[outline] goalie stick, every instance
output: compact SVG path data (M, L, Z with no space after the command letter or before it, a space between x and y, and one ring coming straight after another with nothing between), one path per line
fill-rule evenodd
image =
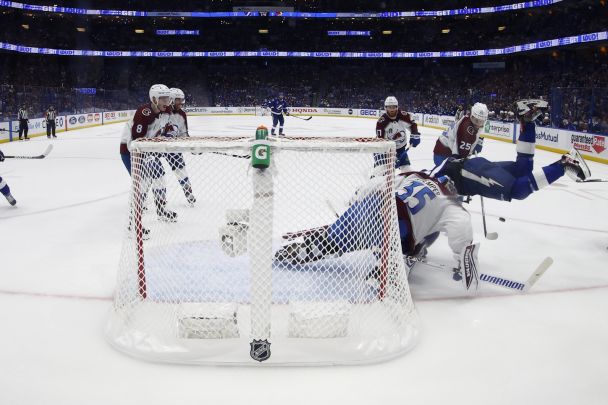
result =
M242 155L232 154L220 152L211 152L211 153L225 156L237 158L244 159L249 159L252 157L249 155Z
M481 208L483 225L484 235L486 239L491 240L495 240L499 237L497 232L492 232L488 233L487 230L486 219L485 210L485 206L483 196L480 195ZM477 152L474 153L475 157L479 156Z
M21 155L7 155L3 156L6 158L21 159L42 159L49 155L53 148L53 144L49 144L43 154L35 156Z
M479 274L479 280L512 290L516 290L522 292L526 292L530 290L543 275L549 267L553 264L554 260L550 257L546 257L534 270L525 282L522 282L511 280L504 278L482 273ZM425 264L430 267L440 269L447 269L451 267L444 264L431 262L425 259L421 259L414 257L406 256L406 260Z
M329 225L325 225L315 228L313 228L300 231L292 232L285 233L282 237L283 239L288 240L293 240L298 238L312 235L316 233L321 232L329 228Z

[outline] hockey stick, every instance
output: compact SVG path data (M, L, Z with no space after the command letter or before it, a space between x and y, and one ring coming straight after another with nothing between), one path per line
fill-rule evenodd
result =
M533 272L524 283L503 278L482 273L480 275L480 280L489 283L505 288L522 292L526 292L530 290L554 262L551 257L546 257L535 269ZM430 267L440 269L449 269L449 266L444 264L436 263L410 256L405 256L407 261L417 262L425 264Z
M496 240L498 237L498 233L494 232L487 233L487 228L486 223L485 208L484 203L483 196L480 195L482 217L484 234L485 238L489 240Z
M238 158L245 159L249 159L252 157L249 155L239 155L226 153L220 152L211 152L211 153L220 155L225 156Z
M42 159L49 155L49 154L53 148L53 144L48 144L47 148L43 154L35 156L27 156L9 155L5 155L5 158L22 159Z
M288 115L288 116L292 117L306 121L308 121L312 119L312 116L306 117L308 118L303 118L295 115L291 115L292 114Z
M480 195L481 208L483 225L484 235L486 239L491 240L496 240L498 237L498 233L494 232L487 233L487 229L486 220L485 209L484 200L482 195ZM476 158L479 154L475 151L474 154Z
M583 180L577 179L576 182L579 183L597 182L608 182L608 179L594 178L590 179Z
M289 232L282 235L282 239L289 240L298 239L296 238L308 236L325 230L330 227L328 226L330 225L325 225L315 228L313 228L300 231L293 232Z

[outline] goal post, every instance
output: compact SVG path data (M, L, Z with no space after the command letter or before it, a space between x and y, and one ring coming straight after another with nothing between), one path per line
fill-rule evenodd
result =
M187 138L156 138L133 141L131 148L133 173L126 230L118 270L116 291L106 330L107 339L116 349L147 360L195 364L280 365L350 364L378 362L403 354L416 344L418 332L417 316L410 294L400 243L394 191L395 143L372 138L284 138L265 140L246 138L191 137ZM252 149L256 143L269 152L269 167L252 167ZM187 198L185 183L196 198Z

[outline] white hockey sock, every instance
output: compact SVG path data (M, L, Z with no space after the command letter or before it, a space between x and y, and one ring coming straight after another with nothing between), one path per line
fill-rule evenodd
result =
M536 184L535 191L537 191L549 185L550 184L543 169L539 169L532 172L532 176Z

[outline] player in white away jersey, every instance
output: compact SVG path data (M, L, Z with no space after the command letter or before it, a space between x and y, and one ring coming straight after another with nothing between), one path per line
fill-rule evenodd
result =
M408 132L411 133L409 139L409 145L416 148L420 142L420 134L418 131L417 125L412 118L409 113L400 110L397 99L392 96L388 96L385 101L385 108L386 112L378 119L376 126L376 137L395 141L397 154L396 167L403 173L410 171L410 161L407 153L408 149Z
M481 153L484 139L480 134L488 118L488 109L486 105L478 102L471 109L471 113L463 116L456 121L454 125L443 132L436 142L433 158L435 165L439 165L446 159L450 157L461 158L465 158L473 154L477 154Z
M133 140L146 137L155 137L160 135L168 118L166 110L171 104L171 92L167 86L160 84L154 84L149 91L150 103L144 104L137 109L132 119L127 122L124 128L120 146L121 160L131 175L131 162L130 145ZM152 154L148 154L142 165L142 171L146 182L142 186L143 191L141 197L141 201L145 201L148 188L151 184L158 218L165 221L174 221L178 214L166 209L167 202L166 197L166 187L164 181L164 170L159 158Z
M175 88L171 88L172 97L173 103L167 124L161 136L176 137L185 137L189 136L188 131L187 117L186 113L183 109L185 102L185 96L182 90ZM183 191L186 198L190 204L194 204L196 201L186 169L186 164L182 153L168 153L164 155L179 183Z

